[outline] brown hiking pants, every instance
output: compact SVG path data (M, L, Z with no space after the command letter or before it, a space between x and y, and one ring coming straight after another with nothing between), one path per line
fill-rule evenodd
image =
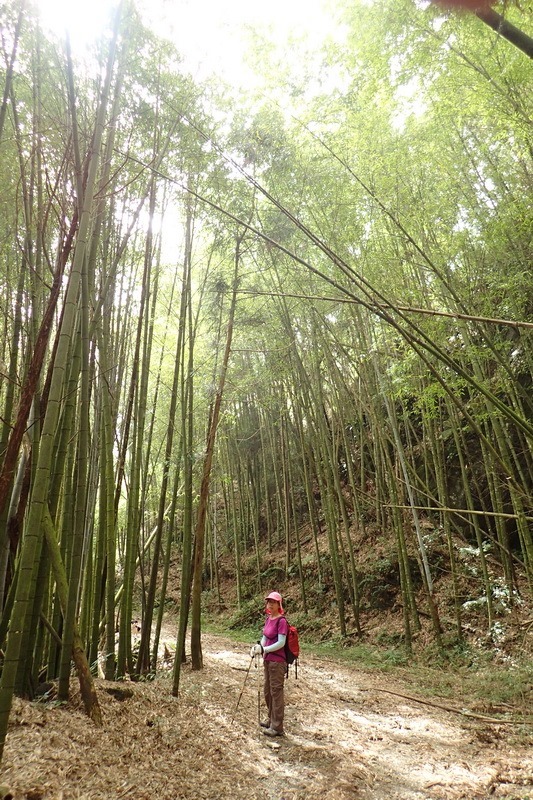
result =
M268 709L268 718L271 728L279 732L283 732L284 712L284 683L286 672L286 661L264 661L264 697L266 705Z

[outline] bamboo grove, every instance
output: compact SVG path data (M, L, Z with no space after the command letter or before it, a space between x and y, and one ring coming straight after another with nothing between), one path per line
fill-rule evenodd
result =
M128 1L119 4L108 32L85 61L65 43L44 35L30 3L20 0L2 7L3 98L0 113L0 297L3 326L0 357L0 569L1 623L0 739L3 747L13 695L33 696L40 681L57 680L59 699L68 699L74 665L88 714L101 723L94 676L112 680L155 673L165 609L179 610L172 692L177 696L189 622L193 668L201 668L201 616L204 603L221 602L222 571L231 571L234 609L242 615L273 580L290 588L302 628L334 605L337 635L362 634L368 614L397 602L407 652L426 618L438 648L461 639L473 618L496 640L512 609L531 602L533 584L532 213L532 71L528 58L472 17L462 17L402 0L340 8L345 36L281 68L275 50L259 54L266 90L239 94L215 81L197 82L189 76L173 46L149 31ZM506 8L511 20L527 31L533 21L522 9ZM140 619L140 641L132 647L132 619Z

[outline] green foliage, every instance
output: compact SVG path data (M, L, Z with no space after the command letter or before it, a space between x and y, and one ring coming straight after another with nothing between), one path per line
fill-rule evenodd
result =
M481 704L481 710L489 714L493 705L508 704L507 712L512 712L513 705L518 710L527 711L530 701L533 682L533 668L530 659L526 657L508 658L502 663L495 660L494 654L490 649L484 650L463 641L454 644L450 641L447 648L438 653L428 648L412 666L413 670L412 680L421 694L436 695L454 700L456 704L462 699L470 705L474 702Z
M207 426L217 383L236 243L240 234L238 305L215 460L205 578L214 599L214 562L224 557L230 574L242 555L240 606L229 620L230 630L258 633L263 620L258 585L286 582L294 598L292 618L309 640L328 614L329 642L316 646L355 663L383 669L407 662L408 632L384 632L374 648L339 634L349 618L389 608L411 582L417 606L426 608L418 564L425 547L438 592L448 573L460 583L455 599L463 615L487 615L492 651L501 649L501 626L513 602L531 589L532 367L531 333L517 324L532 321L531 121L533 117L530 63L474 16L452 14L407 0L344 4L345 35L312 56L296 38L285 62L273 48L256 52L275 95L234 97L215 81L202 85L186 74L174 47L148 30L134 9L128 14L112 76L109 109L97 126L103 147L92 152L107 40L102 42L85 65L74 58L75 119L66 87L65 58L59 44L45 39L31 16L24 20L0 149L0 265L2 454L24 389L56 266L65 263L35 398L45 411L59 330L73 253L63 249L80 205L85 160L101 159L86 231L87 285L84 289L84 376L92 388L88 409L77 388L81 308L76 308L64 385L51 402L59 420L46 442L55 468L45 498L64 525L60 547L70 553L70 503L81 468L87 467L90 493L82 521L88 584L79 592L86 621L93 614L95 651L104 599L106 536L116 551L116 587L135 592L139 608L159 549L150 538L164 501L164 530L180 540L193 529ZM13 504L9 541L29 517L36 473L21 468L43 445L33 420L17 455L21 484L6 491L6 508ZM427 657L460 668L475 656L458 644L445 612L444 647L426 648ZM19 7L10 2L0 11L7 62ZM104 465L102 396L110 400L108 450L112 463ZM416 539L415 512L432 526L432 535ZM77 422L83 418L90 427L87 448L82 453ZM468 552L449 545L455 536L476 546ZM514 4L505 10L518 24L526 12ZM163 456L170 429L174 435L170 458ZM47 595L46 619L53 617L54 597ZM179 547L172 566L180 570L183 549ZM505 695L503 672L496 682Z
M261 574L261 578L263 585L276 585L284 578L285 572L285 568L275 565L271 565L265 570Z
M239 608L235 610L228 623L229 630L256 629L261 631L264 621L264 606L255 598L246 602Z
M337 639L332 639L326 643L311 643L305 642L305 649L317 657L324 656L337 660L341 663L346 663L362 671L372 671L377 670L385 672L389 671L396 667L410 663L410 659L400 641L385 641L379 646L360 644L353 644Z
M367 566L360 582L360 589L365 603L372 609L382 609L390 607L399 591L399 567L397 558L380 558Z

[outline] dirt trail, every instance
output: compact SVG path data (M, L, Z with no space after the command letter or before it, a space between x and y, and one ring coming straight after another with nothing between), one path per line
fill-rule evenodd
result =
M390 683L382 677L371 677L337 664L306 657L301 665L297 682L292 676L286 684L287 709L286 718L287 737L272 751L258 733L254 741L255 758L266 767L267 798L309 797L382 799L386 798L419 799L492 797L533 798L533 754L530 747L513 745L511 741L517 730L444 710L433 705L405 698L414 692ZM241 724L253 727L253 690L249 690L238 719ZM231 652L220 651L210 657L237 664L243 658ZM446 705L446 701L436 700L437 706Z
M258 727L258 698L262 669L250 665L247 647L215 635L203 636L204 670L194 673L184 667L179 699L170 696L170 672L151 683L128 683L134 696L121 701L107 692L117 686L99 681L105 729L97 729L83 714L76 697L69 708L16 701L3 762L0 783L10 789L15 800L130 798L149 800L255 800L444 800L504 798L511 800L533 800L533 729L492 723L405 698L417 693L394 678L365 673L321 659L303 655L297 681L292 673L286 684L286 737L271 742Z

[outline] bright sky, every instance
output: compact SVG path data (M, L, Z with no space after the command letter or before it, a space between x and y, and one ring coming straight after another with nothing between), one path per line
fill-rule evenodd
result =
M259 27L269 41L282 42L291 32L310 36L312 44L317 46L332 27L331 16L324 8L324 0L230 0L226 3L219 0L140 0L143 15L157 32L172 39L186 59L187 69L203 78L208 73L215 72L229 80L240 79L247 82L242 57L246 42L245 27ZM94 0L78 3L68 0L37 0L43 23L60 36L68 26L74 50L98 36L108 19L114 0Z
M34 0L39 11L44 29L51 29L57 36L62 36L67 28L69 32L74 46L89 42L98 37L104 26L110 10L113 6L112 0L93 0L89 3L74 3L69 0Z
M318 50L325 37L333 28L331 17L323 7L328 0L205 0L134 0L147 24L157 33L172 40L185 60L185 68L195 77L202 79L214 73L236 86L253 86L252 74L243 61L249 40L246 28L258 28L267 41L282 44L291 34L309 37L309 44ZM39 8L43 27L52 31L58 38L62 38L68 28L74 54L82 57L85 46L97 39L109 24L111 13L118 0L91 0L87 2L74 2L70 0L34 0ZM165 231L164 244L170 261L179 250L177 242L181 234L174 222L170 227L163 223Z

